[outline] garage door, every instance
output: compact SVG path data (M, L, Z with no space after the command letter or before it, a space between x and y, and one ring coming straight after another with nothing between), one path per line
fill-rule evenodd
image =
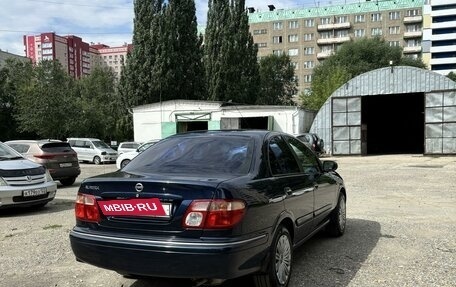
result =
M357 155L361 154L361 97L332 97L332 135L333 137L332 154L337 155Z

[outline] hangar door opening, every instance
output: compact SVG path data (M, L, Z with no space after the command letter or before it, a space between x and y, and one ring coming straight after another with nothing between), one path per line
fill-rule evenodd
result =
M420 154L424 153L424 93L412 93L408 94L362 96L361 121L362 153L367 155L380 154L397 154L401 153L406 154Z

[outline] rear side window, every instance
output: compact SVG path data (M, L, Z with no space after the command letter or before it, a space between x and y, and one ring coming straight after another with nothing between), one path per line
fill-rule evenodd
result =
M281 175L295 173L299 173L300 169L291 151L285 141L279 136L274 136L276 137L271 138L269 142L268 149L268 155L271 171L273 175Z
M30 147L29 145L23 144L8 144L9 146L18 152L22 154L25 153L27 153Z
M72 150L71 146L67 143L63 142L49 142L51 143L46 143L41 145L41 149L46 152L68 152Z
M319 172L319 168L317 159L313 152L308 148L300 141L296 139L290 137L286 137L287 142L288 142L293 150L304 173L311 173L311 174Z

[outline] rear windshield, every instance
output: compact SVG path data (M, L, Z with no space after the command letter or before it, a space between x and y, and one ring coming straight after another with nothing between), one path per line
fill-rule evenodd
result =
M195 137L175 137L163 140L147 149L135 158L124 169L124 171L135 173L145 173L188 174L219 174L240 175L247 174L251 166L254 143L253 139L248 137L224 136L199 136Z
M69 152L73 150L69 144L70 143L62 142L48 142L50 143L45 143L41 145L41 149L44 151L49 152Z

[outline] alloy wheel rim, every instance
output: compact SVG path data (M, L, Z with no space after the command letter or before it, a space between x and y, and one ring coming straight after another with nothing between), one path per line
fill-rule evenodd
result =
M340 204L339 213L339 225L343 231L344 227L345 229L346 217L346 209L345 200L342 199L339 204Z
M290 275L291 265L291 246L287 235L282 234L279 239L277 243L275 258L275 265L276 275L278 282L282 285L286 283Z

